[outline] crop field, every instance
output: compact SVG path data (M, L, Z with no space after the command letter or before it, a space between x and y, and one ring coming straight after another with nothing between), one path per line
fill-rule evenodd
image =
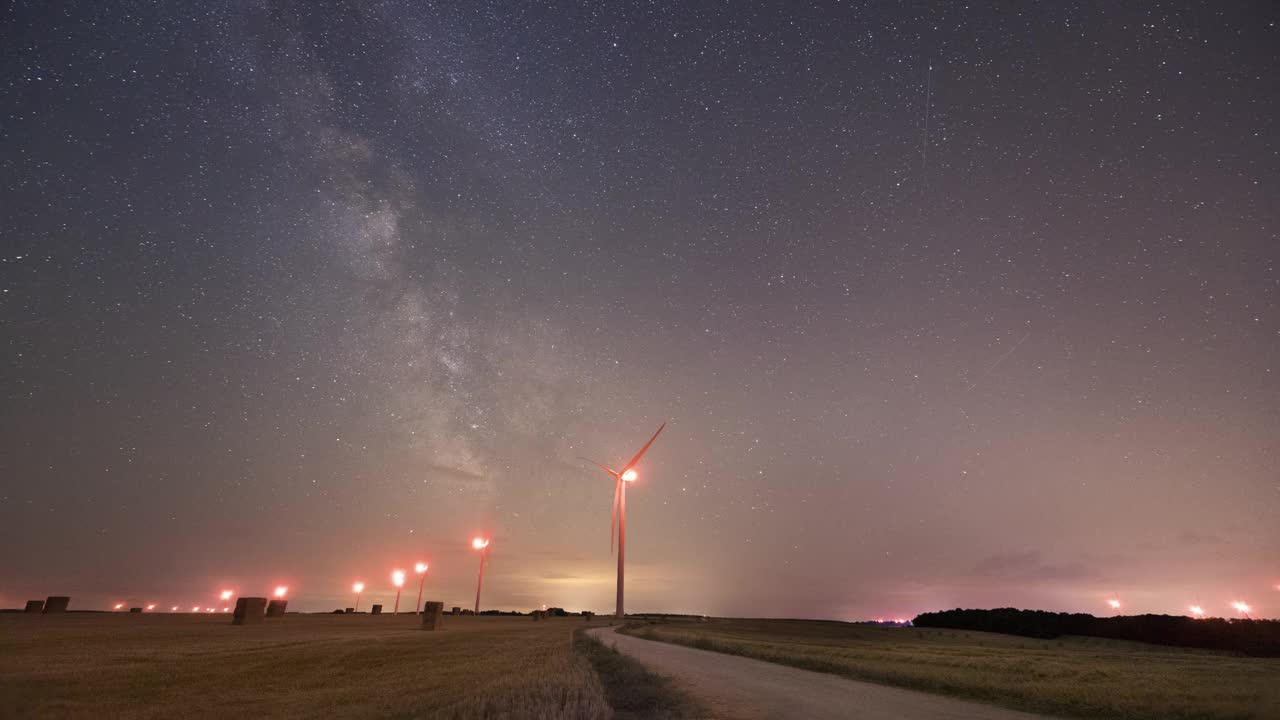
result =
M1198 718L1256 720L1280 718L1280 659L1251 658L1112 640L1070 637L1041 640L971 631L876 627L817 621L716 619L706 623L671 621L629 626L623 631L641 637L687 645L868 681L978 700L1020 709L1071 717L1153 720Z
M0 718L132 718L279 717L606 718L612 715L602 684L586 655L573 649L573 630L589 626L581 617L533 621L528 617L444 617L444 631L421 631L415 615L291 615L250 626L233 626L228 615L95 613L32 615L0 613Z

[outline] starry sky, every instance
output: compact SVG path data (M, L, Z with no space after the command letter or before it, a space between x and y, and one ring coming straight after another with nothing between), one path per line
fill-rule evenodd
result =
M1273 3L523 2L15 2L0 10L0 393L0 606L66 593L76 606L208 604L222 587L253 595L287 583L298 610L349 606L352 581L367 581L366 602L391 602L390 570L429 561L428 598L469 606L478 562L470 538L491 535L484 607L613 610L614 566L607 544L613 481L577 455L619 465L667 420L628 494L628 610L859 620L953 607L1015 606L1103 613L1116 596L1130 612L1183 612L1193 601L1222 616L1241 598L1263 615L1280 616L1280 12Z

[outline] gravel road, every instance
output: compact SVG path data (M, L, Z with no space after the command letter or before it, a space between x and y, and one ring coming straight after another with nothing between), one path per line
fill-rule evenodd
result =
M974 702L846 679L834 675L809 671L751 659L617 634L612 627L589 630L606 645L613 646L653 670L676 678L717 717L738 720L804 718L808 720L846 719L875 720L926 719L938 720L1046 720L1046 716L1005 709Z

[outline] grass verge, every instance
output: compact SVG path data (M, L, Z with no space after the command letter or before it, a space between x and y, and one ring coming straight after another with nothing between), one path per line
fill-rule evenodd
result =
M593 667L603 687L605 698L619 720L650 720L667 719L674 720L706 716L701 707L670 678L650 671L637 661L606 645L580 628L575 634L575 648Z

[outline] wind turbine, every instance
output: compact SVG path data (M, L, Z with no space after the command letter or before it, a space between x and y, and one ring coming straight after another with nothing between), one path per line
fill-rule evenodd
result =
M619 619L625 617L624 604L624 569L625 547L625 495L626 483L634 482L638 476L635 467L666 425L664 421L650 439L628 463L624 465L620 471L616 471L598 462L583 457L579 458L590 462L603 470L615 479L615 493L611 524L611 553L612 555L615 526L617 530L618 566L617 583L616 614Z
M480 611L480 599L485 561L490 540L489 538L483 538L476 536L472 542L472 547L480 552L480 566L478 575L477 588L474 613L479 617Z
M415 565L415 570L420 576L420 584L418 596L415 608L415 613L420 613L422 610L422 595L425 582L426 573L429 567L427 563L420 562Z

